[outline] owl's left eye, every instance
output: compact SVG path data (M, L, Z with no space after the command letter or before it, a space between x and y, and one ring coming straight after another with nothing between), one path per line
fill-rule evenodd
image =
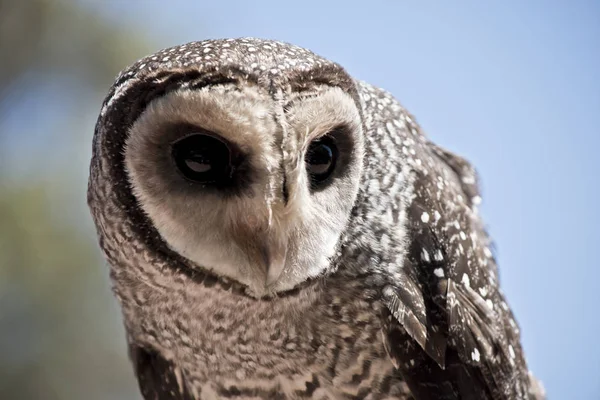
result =
M311 184L314 186L326 181L335 169L338 153L337 147L333 138L329 136L326 136L313 141L310 145L307 151L305 159L306 161L306 167L311 179Z
M217 184L224 183L230 180L233 171L231 159L232 158L229 146L222 140L212 135L204 134L192 134L174 143L172 147L172 157L176 166L182 175L189 180L194 182L206 184Z

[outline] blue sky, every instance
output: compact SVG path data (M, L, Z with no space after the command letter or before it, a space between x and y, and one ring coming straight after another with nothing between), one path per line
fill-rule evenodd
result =
M503 288L521 326L524 345L531 368L542 379L552 399L600 399L600 346L597 337L600 327L600 297L598 212L600 123L600 3L592 1L453 1L424 2L392 1L225 1L221 2L137 1L84 1L90 8L150 33L158 48L206 38L252 36L278 39L304 46L345 66L355 76L391 91L417 118L432 139L474 162L483 180L483 215L497 246Z

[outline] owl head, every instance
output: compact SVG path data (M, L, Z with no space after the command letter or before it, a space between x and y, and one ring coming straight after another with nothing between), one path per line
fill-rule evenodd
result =
M89 200L100 230L112 246L123 246L132 235L142 243L145 251L163 248L163 253L177 254L170 260L185 263L186 267L236 281L245 286L250 294L259 297L289 290L332 269L332 263L357 196L363 161L363 124L354 82L341 67L300 48L277 42L251 39L200 42L165 50L136 63L117 80L105 103L97 127ZM119 223L102 224L108 219Z

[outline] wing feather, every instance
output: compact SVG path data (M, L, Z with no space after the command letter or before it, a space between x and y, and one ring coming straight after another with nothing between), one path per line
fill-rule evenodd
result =
M398 269L399 279L384 289L384 335L386 349L417 399L544 399L535 388L537 382L531 378L520 346L518 327L499 288L496 264L490 250L490 240L477 213L478 192L476 172L467 161L428 142L423 142L421 158L426 161L421 169L415 167L414 195L407 211L410 245L403 265Z
M145 400L193 400L197 398L189 389L182 371L164 357L156 350L141 346L131 345L130 352L141 393Z

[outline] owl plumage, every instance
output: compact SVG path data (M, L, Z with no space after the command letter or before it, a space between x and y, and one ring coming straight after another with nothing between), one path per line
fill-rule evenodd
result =
M445 399L543 399L543 389L528 371L520 343L519 329L499 287L497 267L476 205L481 201L475 171L467 161L429 142L413 118L389 93L350 77L341 66L296 46L274 41L247 38L197 42L167 49L142 59L120 74L105 100L96 127L88 193L88 200L122 311L131 356L144 399L294 398Z

